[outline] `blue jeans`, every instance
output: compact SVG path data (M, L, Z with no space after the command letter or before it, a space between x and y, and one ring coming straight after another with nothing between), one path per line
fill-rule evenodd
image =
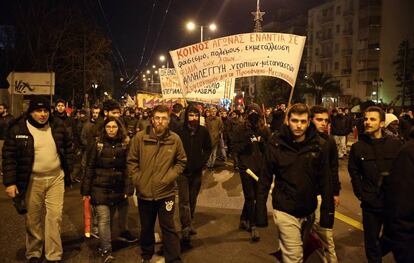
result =
M114 215L116 210L116 206L100 205L96 205L95 207L97 215L98 221L98 225L100 245L100 249L102 253L110 251L112 251L111 240L111 227L113 220Z
M128 209L128 199L127 199L118 204L113 206L103 205L95 205L95 209L98 221L98 229L100 241L100 250L103 252L110 251L112 250L111 243L111 230L113 223L113 218L116 211L118 210L118 219L119 229L121 233L127 230L126 225Z

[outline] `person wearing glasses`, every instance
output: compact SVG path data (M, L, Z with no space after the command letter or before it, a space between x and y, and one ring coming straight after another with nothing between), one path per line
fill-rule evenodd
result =
M111 262L114 258L111 254L112 250L111 241L111 225L113 225L113 218L116 211L128 205L128 195L132 195L133 189L126 168L126 158L128 150L128 146L127 133L119 118L109 117L104 120L103 130L95 142L88 145L87 154L87 164L86 173L82 181L81 189L81 193L84 198L90 199L90 203L94 205L97 213L100 245L99 251L105 262Z
M187 159L183 144L179 136L168 129L170 119L168 106L160 105L153 108L153 116L151 120L151 125L144 130L137 133L131 140L127 161L128 171L134 183L138 200L139 213L141 224L141 243L142 257L141 262L149 263L154 253L155 240L154 237L154 227L157 216L163 236L162 240L165 259L166 263L177 262L181 262L181 255L180 241L175 227L174 218L176 181L179 175L183 172L187 162Z

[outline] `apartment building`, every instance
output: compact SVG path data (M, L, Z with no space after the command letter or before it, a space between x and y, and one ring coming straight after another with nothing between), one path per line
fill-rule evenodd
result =
M393 63L397 54L399 44L405 39L412 37L414 30L413 18L411 14L414 10L414 0L328 0L323 4L308 10L308 34L306 70L308 74L319 71L331 74L339 83L343 94L342 103L347 103L353 97L357 97L363 100L368 99L382 101L388 103L396 98L398 91L394 75L395 69Z

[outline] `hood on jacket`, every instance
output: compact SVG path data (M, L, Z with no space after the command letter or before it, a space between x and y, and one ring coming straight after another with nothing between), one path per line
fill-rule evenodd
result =
M199 115L200 116L201 116L200 112L197 107L191 104L186 108L185 113L184 124L184 128L188 129L188 115L191 111L191 113L195 113ZM200 119L199 117L198 122L200 125Z

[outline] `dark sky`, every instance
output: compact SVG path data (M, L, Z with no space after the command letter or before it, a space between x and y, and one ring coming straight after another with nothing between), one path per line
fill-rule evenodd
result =
M253 16L249 13L256 10L256 0L144 0L126 1L100 0L113 36L114 44L118 47L126 62L128 67L151 65L158 62L159 54L167 54L171 50L198 42L200 38L200 29L190 33L185 28L185 23L190 19L205 26L214 21L218 27L218 31L214 33L205 30L205 38L212 38L241 33L252 32L254 27ZM270 22L278 10L286 8L297 10L304 10L324 0L261 0L261 9L265 12L264 23ZM144 60L140 61L145 45ZM169 4L168 14L164 17Z
M158 58L161 53L167 55L169 51L200 41L199 27L195 32L188 32L185 28L185 23L191 19L198 23L205 25L215 22L219 29L214 34L205 29L205 39L241 33L252 32L254 27L253 16L249 13L256 10L256 0L79 0L88 6L90 13L94 16L105 32L112 40L114 51L117 56L117 60L121 61L121 55L125 62L125 67L131 70L138 69L142 70L146 67L159 62ZM285 9L303 11L325 0L261 0L261 10L266 12L263 24L271 22L278 11ZM14 1L21 3L35 2L28 0L0 0L0 24L13 24L14 17L8 6ZM66 3L72 4L71 0Z

